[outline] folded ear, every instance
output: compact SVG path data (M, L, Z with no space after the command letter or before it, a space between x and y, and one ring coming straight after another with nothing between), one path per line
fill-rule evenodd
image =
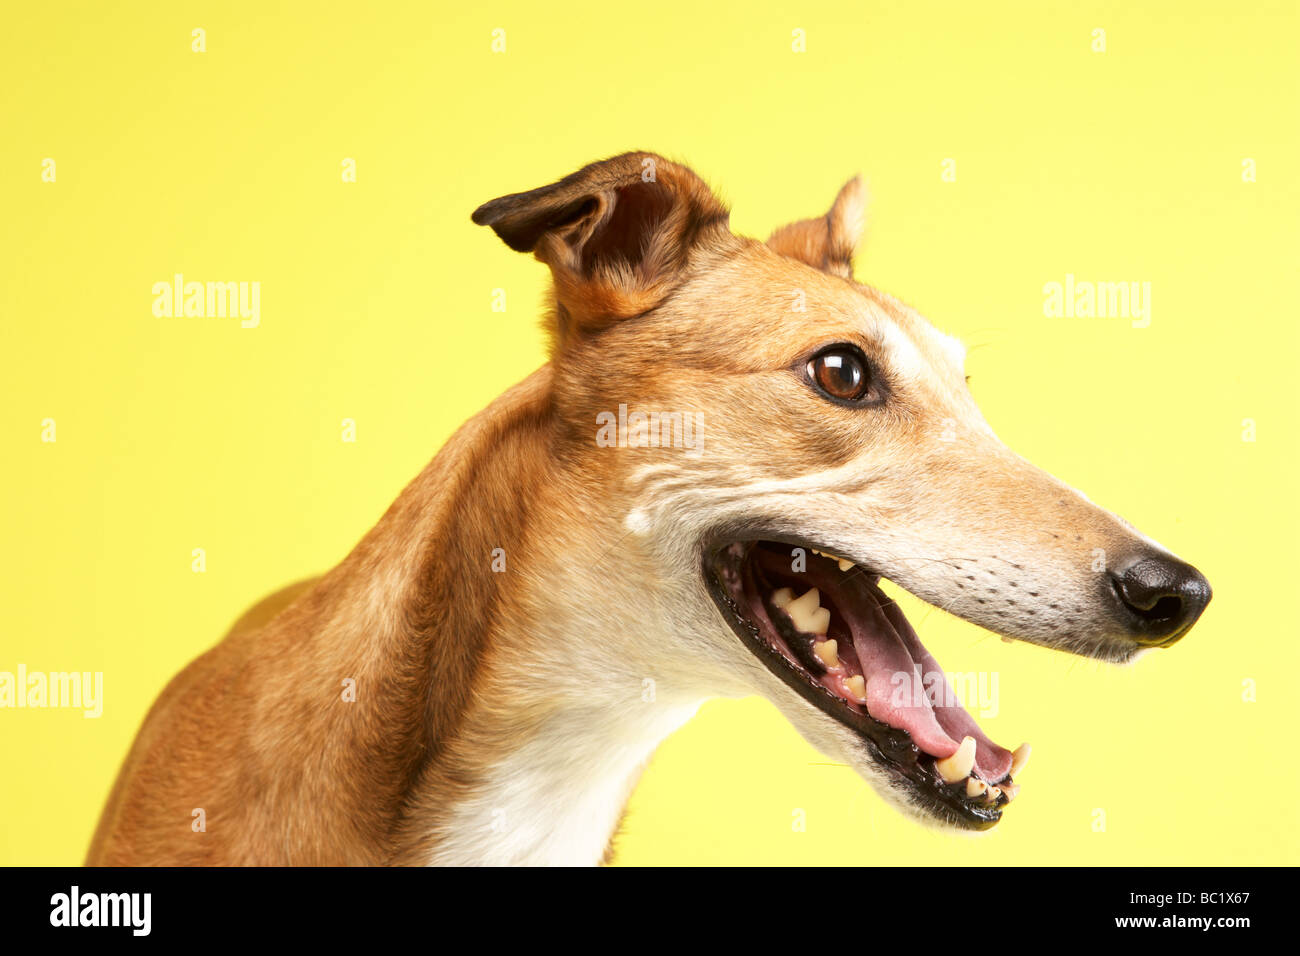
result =
M795 222L776 230L767 241L767 245L781 255L798 260L821 270L847 278L852 278L852 260L865 228L865 195L860 178L855 176L843 186L828 213L823 217Z
M700 246L729 238L727 209L692 170L650 153L636 152L593 163L551 185L494 199L477 208L471 217L476 224L489 225L512 250L531 252L552 269L557 303L555 344L561 347L572 336L597 331L623 318L643 313L659 305L679 282L691 254Z

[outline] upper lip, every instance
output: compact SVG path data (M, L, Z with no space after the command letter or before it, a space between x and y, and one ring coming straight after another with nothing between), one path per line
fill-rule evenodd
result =
M793 630L789 620L770 616L771 608L758 611L737 601L745 598L743 582L754 573L745 565L759 541L778 542L813 551L817 544L781 535L766 535L718 544L705 554L704 576L709 592L728 623L745 644L782 681L823 712L856 732L868 756L907 782L912 800L939 818L968 829L985 829L1000 820L1002 809L1018 789L1008 773L990 775L990 796L1002 787L1006 791L989 802L977 789L988 785L977 774L965 782L945 783L936 768L936 754L926 753L906 730L885 723L831 691L823 681L831 678L824 672L815 674L807 655L785 653L792 643L775 632L778 619L786 629ZM838 603L888 601L876 585L880 575L862 568L852 586L846 585L834 593ZM742 582L742 592L735 595L736 582ZM976 729L986 746L994 746ZM833 563L818 570L834 569ZM838 633L845 635L843 622ZM965 790L969 783L973 796ZM860 669L867 674L865 662Z

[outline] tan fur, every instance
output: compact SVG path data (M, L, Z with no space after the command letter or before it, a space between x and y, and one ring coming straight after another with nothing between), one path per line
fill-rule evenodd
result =
M824 751L847 761L848 733L792 697L724 628L699 581L700 548L711 529L755 517L823 531L828 548L880 561L894 581L987 627L1053 646L1093 641L1100 657L1119 652L1118 638L1098 637L1098 610L1084 606L1081 571L1092 548L1123 548L1138 540L1135 532L1001 446L965 388L958 346L905 305L849 278L863 216L860 184L851 180L826 216L783 228L766 245L728 231L725 209L692 171L651 154L633 153L587 167L549 187L495 200L474 213L514 248L533 252L551 267L556 291L551 361L460 429L341 565L250 610L221 643L179 673L155 703L125 763L89 851L90 864L420 864L432 862L597 862L646 758L709 695L767 694ZM893 404L871 419L816 399L795 371L800 355L837 340L854 342L889 371ZM707 426L700 455L671 448L595 448L596 415L626 404L700 412ZM967 575L1007 575L1028 591L1050 588L1069 608L1001 618L964 588ZM508 570L490 570L495 548L505 549ZM206 811L206 832L190 829L196 807ZM356 681L356 702L342 700L344 679ZM802 292L808 309L791 312L791 292Z

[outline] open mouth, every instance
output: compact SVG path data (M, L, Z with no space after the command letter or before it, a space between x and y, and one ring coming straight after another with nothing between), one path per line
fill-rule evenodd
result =
M911 802L950 824L969 829L985 829L997 823L1005 807L1020 791L1013 778L1028 758L1027 745L1012 752L994 743L960 704L939 665L923 645L895 602L879 588L880 575L807 545L754 540L730 542L706 559L705 583L723 615L744 643L775 675L817 707L855 732L873 760L891 773L895 787L903 789ZM795 572L792 548L804 548L806 567Z

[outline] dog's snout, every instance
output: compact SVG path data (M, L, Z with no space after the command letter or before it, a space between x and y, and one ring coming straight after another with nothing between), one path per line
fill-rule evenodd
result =
M1168 646L1183 636L1195 622L1211 599L1212 592L1207 580L1197 569L1170 556L1146 554L1120 565L1119 569L1110 571L1111 583L1127 617L1136 641L1147 646Z

